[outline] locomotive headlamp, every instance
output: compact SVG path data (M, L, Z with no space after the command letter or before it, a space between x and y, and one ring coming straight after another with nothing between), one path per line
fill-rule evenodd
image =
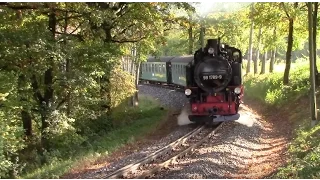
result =
M236 52L233 52L233 57L239 57L240 53L238 51L234 51Z
M209 48L208 51L209 54L213 54L214 52L214 48Z
M236 87L234 90L235 94L240 94L241 92L241 88L240 87Z
M185 95L189 96L189 94L190 96L192 92L191 89L185 89Z

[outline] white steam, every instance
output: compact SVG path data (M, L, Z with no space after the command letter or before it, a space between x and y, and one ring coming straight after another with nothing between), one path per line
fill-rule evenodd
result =
M193 123L193 122L190 121L188 117L190 110L190 105L188 102L183 108L180 114L177 119L178 121L178 125L181 126Z
M234 122L237 122L248 127L252 127L254 123L254 119L246 114L241 114L239 119Z

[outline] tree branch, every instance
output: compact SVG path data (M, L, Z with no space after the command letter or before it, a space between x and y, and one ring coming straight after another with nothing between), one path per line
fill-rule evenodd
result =
M80 25L76 28L70 33L68 34L72 34L79 29L81 25L84 25L82 24L86 21L85 20L82 22L78 24Z
M4 6L14 10L22 10L33 9L37 9L40 8L36 6L24 5L13 5L7 2L0 2L0 6Z
M283 8L283 10L284 10L286 14L289 19L291 18L290 15L289 15L287 10L284 4L284 2L281 2L281 4Z
M83 42L85 41L83 37L81 35L77 34L64 33L62 32L56 31L55 33L57 34L70 36L74 37Z
M31 83L33 90L34 94L34 98L40 102L44 101L44 99L41 94L39 88L37 80L35 75L32 75L31 79L32 83Z
M131 43L138 42L147 38L147 36L142 37L137 39L127 40L118 40L112 39L111 42L120 43Z
M70 20L71 19L83 17L82 13L81 15L70 16L66 18L66 17L61 18L57 18L57 21L66 20L64 19ZM68 11L64 11L62 12L69 13L69 11Z
M40 6L39 4L34 3L34 5L17 5L6 2L0 2L0 6L6 7L15 10L34 10L44 8L49 8L54 11L66 12L71 13L76 13L80 15L71 16L70 19L73 18L82 17L84 15L90 15L90 13L88 12L80 12L70 9L62 9L54 7L49 7L47 3L44 3L46 4ZM42 14L46 14L50 12L51 11L42 11ZM61 19L56 19L59 20L59 21L65 19L63 18Z
M59 103L58 104L56 108L58 110L67 100L67 98L70 93L69 91L68 94L65 98L64 96L64 99Z

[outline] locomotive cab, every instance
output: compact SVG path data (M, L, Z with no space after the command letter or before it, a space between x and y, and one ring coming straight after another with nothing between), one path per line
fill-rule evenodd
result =
M220 39L209 39L207 42L206 47L197 51L194 56L194 63L190 65L188 70L189 74L187 87L185 89L185 94L189 99L191 107L191 115L189 115L189 120L197 122L217 122L233 120L237 120L240 116L238 113L239 106L243 95L242 76L241 70L242 56L240 50L220 43Z

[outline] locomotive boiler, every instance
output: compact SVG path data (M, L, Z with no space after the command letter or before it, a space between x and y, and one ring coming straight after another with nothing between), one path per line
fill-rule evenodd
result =
M198 49L194 55L193 61L188 64L186 71L187 79L185 89L185 95L189 98L190 108L191 112L189 116L190 121L199 122L208 122L210 123L226 121L231 121L239 119L240 115L238 113L239 108L244 91L242 83L242 70L241 66L242 62L242 55L240 50L236 48L228 46L227 44L221 44L219 39L209 39L207 42L206 47Z

